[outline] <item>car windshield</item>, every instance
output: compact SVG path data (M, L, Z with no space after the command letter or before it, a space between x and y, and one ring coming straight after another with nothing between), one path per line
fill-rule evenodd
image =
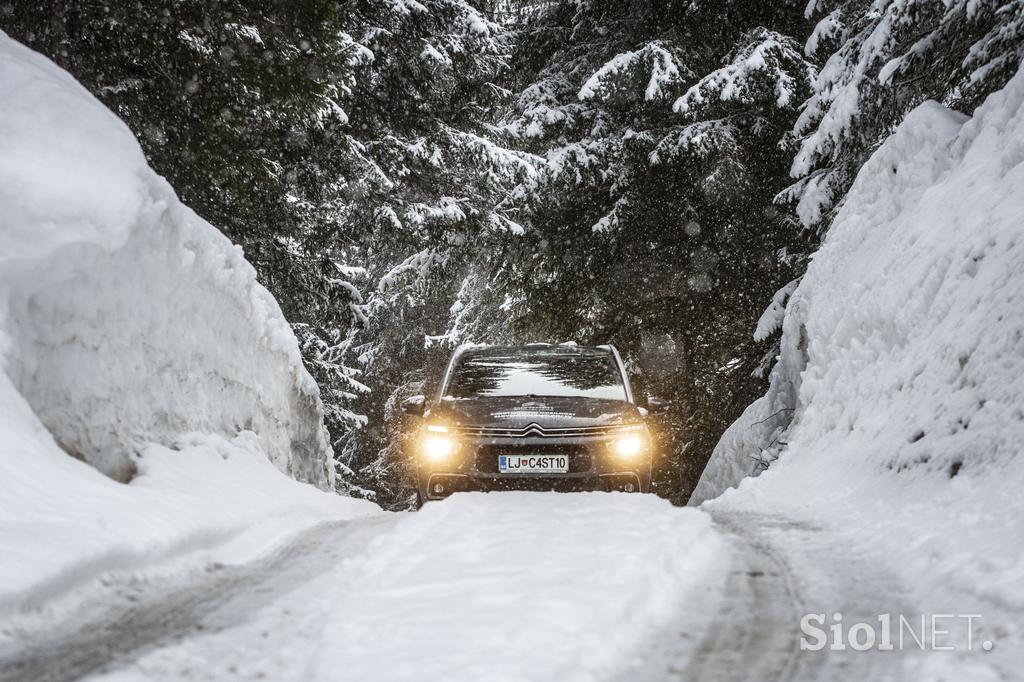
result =
M463 354L448 380L445 396L456 398L532 396L580 397L617 400L626 400L627 396L621 375L609 352L597 349L495 349L470 350Z

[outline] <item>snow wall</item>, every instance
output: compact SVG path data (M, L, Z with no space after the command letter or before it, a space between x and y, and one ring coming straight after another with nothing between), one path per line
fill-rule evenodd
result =
M197 432L232 438L242 432L253 432L260 448L279 470L326 489L333 475L317 386L302 365L296 341L274 298L260 285L240 249L178 201L170 185L150 169L131 131L66 72L0 32L0 403L5 419L0 434L0 464L5 468L56 446L118 480L129 480L135 469L133 457L150 443L173 446L184 433Z
M781 505L813 511L816 518L854 527L892 545L888 556L938 594L957 586L1024 609L1024 596L1010 577L1024 561L1024 549L1019 541L1019 521L1024 514L1024 326L1024 70L1001 91L991 95L970 120L931 101L916 108L865 165L785 312L780 357L767 392L722 437L690 502L696 505L722 494L715 504ZM780 456L760 478L749 478L758 457L772 458Z

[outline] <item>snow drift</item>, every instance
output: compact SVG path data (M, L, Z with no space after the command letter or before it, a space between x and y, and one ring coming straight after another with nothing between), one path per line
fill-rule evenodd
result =
M243 429L256 433L263 450L282 471L302 480L326 486L330 453L324 437L318 389L301 364L297 344L275 301L257 281L241 250L178 201L171 187L149 168L131 132L75 81L42 57L0 35L0 320L3 343L0 359L7 377L65 451L124 481L131 476L132 457L146 442L171 443L181 432L198 431L232 437Z
M1000 608L1024 610L1020 568L1024 563L1019 524L1024 515L1024 460L1019 456L1024 438L1024 75L1023 71L967 119L931 101L914 110L862 169L825 241L786 308L780 358L767 395L752 405L722 438L692 499L697 504L717 495L757 469L754 459L777 460L760 479L747 480L714 504L794 507L842 527L878 548L929 604L962 593L985 603L981 614Z
M258 524L264 541L284 519L293 530L325 518L342 518L376 509L295 483L273 468L323 488L332 480L318 389L302 365L297 343L272 296L261 286L239 249L179 202L170 186L150 169L130 131L73 79L50 62L0 33L0 548L0 612L53 596L108 569L128 570L238 538Z

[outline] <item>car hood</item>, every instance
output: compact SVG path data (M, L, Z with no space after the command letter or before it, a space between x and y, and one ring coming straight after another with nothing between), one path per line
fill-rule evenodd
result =
M610 425L633 422L641 420L641 414L636 406L626 401L577 397L560 397L531 396L527 397L505 397L462 399L445 398L433 406L430 412L431 417L458 426L514 428L522 428L535 423L543 428L559 428Z

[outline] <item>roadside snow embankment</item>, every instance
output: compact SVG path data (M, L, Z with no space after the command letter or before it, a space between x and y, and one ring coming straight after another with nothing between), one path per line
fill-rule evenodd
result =
M295 338L277 306L237 247L179 202L170 186L149 168L131 132L65 72L0 32L0 548L0 609L22 602L34 589L85 577L89 568L130 567L146 558L211 544L214 537L240 532L251 522L305 507L317 518L355 508L277 475L266 459L294 478L325 488L330 484L330 450L325 440L318 389L302 365Z
M995 612L1024 612L1024 545L1020 540L1024 504L1024 272L1024 75L1022 71L1000 92L992 95L969 120L931 101L916 108L862 169L823 245L789 303L783 326L782 353L767 395L752 406L722 439L693 498L697 504L740 484L710 506L787 507L843 530L878 552L878 560L904 577L924 606L934 609L968 606L992 620ZM760 478L740 481L760 455L771 459L778 448L782 454ZM1008 625L988 634L1009 642L1021 634Z
M64 450L117 479L128 480L140 442L170 442L182 432L197 431L231 436L243 429L255 432L264 451L283 472L324 487L329 459L317 388L302 365L295 340L275 301L257 281L241 250L178 201L171 187L149 168L131 132L67 74L28 49L0 35L0 220L0 333L4 334L0 358L7 376Z

